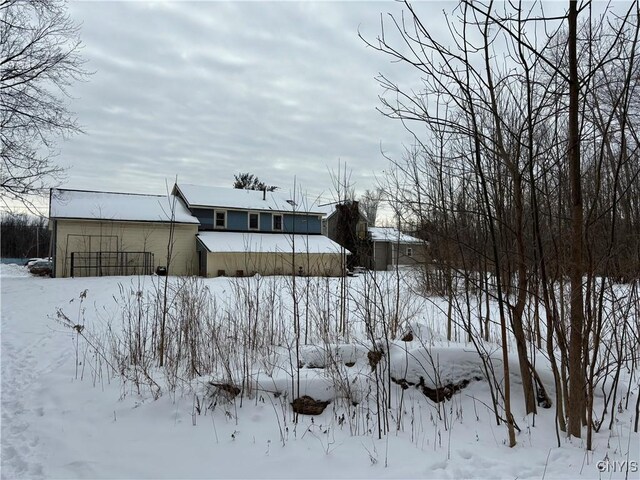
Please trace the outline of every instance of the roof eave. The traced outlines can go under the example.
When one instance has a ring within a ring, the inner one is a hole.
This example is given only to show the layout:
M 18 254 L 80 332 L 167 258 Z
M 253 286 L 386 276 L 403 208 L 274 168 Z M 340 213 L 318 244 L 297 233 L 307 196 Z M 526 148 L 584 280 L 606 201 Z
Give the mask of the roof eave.
M 196 221 L 180 221 L 174 220 L 173 222 L 170 220 L 153 220 L 131 219 L 98 218 L 92 217 L 76 217 L 54 216 L 49 215 L 50 220 L 77 220 L 100 221 L 123 222 L 152 223 L 156 223 L 169 224 L 171 223 L 185 225 L 200 225 L 200 222 L 194 219 Z

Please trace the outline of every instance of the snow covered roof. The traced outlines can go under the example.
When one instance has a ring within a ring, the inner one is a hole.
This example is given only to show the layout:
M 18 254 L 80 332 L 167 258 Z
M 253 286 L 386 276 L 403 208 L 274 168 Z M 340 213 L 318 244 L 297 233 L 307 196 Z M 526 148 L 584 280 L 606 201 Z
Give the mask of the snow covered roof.
M 175 200 L 175 223 L 199 224 L 197 218 L 193 217 L 183 203 L 175 197 L 167 198 L 167 196 L 87 191 L 59 189 L 52 189 L 50 199 L 50 218 L 61 218 L 122 221 L 171 222 L 170 204 Z
M 293 235 L 287 234 L 265 233 L 225 232 L 203 232 L 196 235 L 209 252 L 226 253 L 242 253 L 246 252 L 261 253 L 291 253 L 293 249 Z M 341 249 L 340 245 L 323 235 L 295 235 L 295 253 L 340 253 Z
M 268 192 L 220 187 L 212 187 L 181 183 L 175 185 L 177 191 L 184 199 L 189 207 L 203 207 L 207 208 L 216 207 L 247 210 L 263 210 L 285 212 L 293 212 L 294 206 L 291 202 L 293 196 L 278 191 Z M 319 208 L 310 201 L 295 198 L 295 207 L 296 212 L 312 213 L 322 215 L 326 212 Z
M 407 235 L 392 227 L 370 227 L 369 232 L 373 241 L 383 242 L 406 243 L 422 243 L 423 241 L 413 236 Z

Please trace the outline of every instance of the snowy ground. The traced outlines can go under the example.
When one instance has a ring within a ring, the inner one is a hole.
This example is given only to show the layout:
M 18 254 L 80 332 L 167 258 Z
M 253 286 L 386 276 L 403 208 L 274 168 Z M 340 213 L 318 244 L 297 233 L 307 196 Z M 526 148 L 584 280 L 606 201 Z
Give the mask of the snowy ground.
M 81 351 L 77 372 L 75 333 L 54 320 L 58 306 L 68 312 L 78 308 L 71 300 L 87 288 L 86 311 L 87 323 L 116 314 L 114 300 L 119 284 L 132 281 L 128 278 L 49 279 L 29 276 L 23 266 L 1 265 L 2 478 L 462 478 L 640 478 L 639 472 L 599 472 L 597 461 L 639 462 L 639 436 L 632 433 L 632 415 L 623 412 L 613 430 L 595 434 L 595 451 L 586 453 L 582 441 L 562 438 L 562 447 L 555 446 L 554 409 L 540 410 L 536 418 L 524 416 L 517 375 L 513 374 L 514 415 L 522 430 L 515 448 L 506 447 L 506 427 L 497 425 L 489 408 L 489 391 L 485 381 L 475 381 L 439 408 L 415 389 L 404 390 L 402 418 L 391 418 L 392 432 L 379 440 L 375 432 L 366 433 L 374 422 L 359 411 L 333 402 L 317 417 L 301 416 L 297 426 L 293 424 L 288 400 L 265 391 L 248 400 L 195 413 L 194 404 L 198 388 L 154 399 L 147 393 L 139 394 L 94 370 L 89 350 Z M 479 372 L 479 360 L 469 345 L 436 343 L 430 351 L 452 380 Z M 317 369 L 303 369 L 302 388 L 320 397 L 326 386 Z M 212 279 L 205 282 L 217 296 L 228 292 L 228 279 Z M 355 369 L 367 369 L 363 355 L 354 349 Z M 264 388 L 271 382 L 275 392 L 278 378 L 259 380 Z M 302 356 L 311 362 L 314 352 L 307 350 Z M 353 418 L 341 419 L 344 412 L 351 412 Z M 396 346 L 396 357 L 407 353 Z M 372 400 L 364 394 L 360 406 Z M 550 373 L 542 371 L 546 381 Z

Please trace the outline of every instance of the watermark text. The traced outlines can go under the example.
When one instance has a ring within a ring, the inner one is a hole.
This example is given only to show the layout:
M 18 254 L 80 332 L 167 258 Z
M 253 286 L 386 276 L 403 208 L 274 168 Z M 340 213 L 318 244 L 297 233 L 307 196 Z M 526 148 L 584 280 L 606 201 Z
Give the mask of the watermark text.
M 613 473 L 632 472 L 634 473 L 640 471 L 639 465 L 639 461 L 613 460 L 605 459 L 597 462 L 596 466 L 600 472 Z

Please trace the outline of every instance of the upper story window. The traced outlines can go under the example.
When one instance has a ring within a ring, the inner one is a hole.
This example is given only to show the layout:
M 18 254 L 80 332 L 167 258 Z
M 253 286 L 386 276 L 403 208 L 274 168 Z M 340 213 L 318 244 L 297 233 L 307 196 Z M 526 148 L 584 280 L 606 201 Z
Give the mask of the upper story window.
M 259 230 L 259 218 L 260 214 L 258 213 L 251 213 L 251 211 L 248 215 L 248 229 L 251 230 Z
M 411 247 L 407 247 L 406 251 L 406 255 L 409 257 L 412 257 L 413 255 L 413 249 Z
M 272 230 L 275 231 L 282 231 L 283 229 L 283 218 L 281 214 L 274 214 L 272 218 L 273 218 Z
M 226 211 L 224 211 L 216 210 L 214 214 L 214 228 L 221 229 L 227 228 L 226 227 Z

